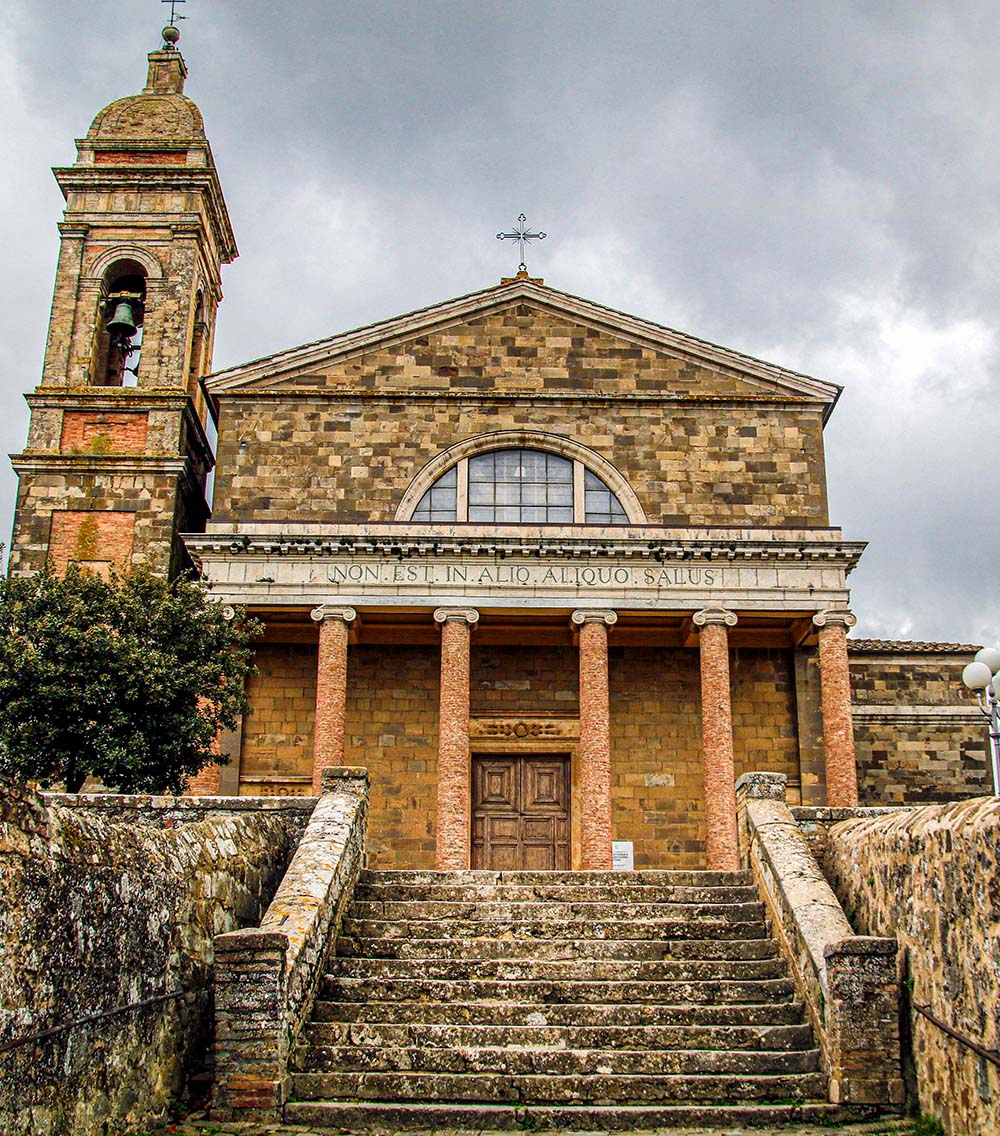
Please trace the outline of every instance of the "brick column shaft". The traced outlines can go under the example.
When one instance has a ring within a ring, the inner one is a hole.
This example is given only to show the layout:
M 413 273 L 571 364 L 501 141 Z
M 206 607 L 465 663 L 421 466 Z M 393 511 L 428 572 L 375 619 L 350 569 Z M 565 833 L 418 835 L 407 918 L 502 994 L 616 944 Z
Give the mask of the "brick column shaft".
M 701 627 L 700 640 L 701 700 L 706 834 L 706 865 L 709 870 L 736 871 L 740 866 L 738 836 L 729 662 L 728 627 L 735 624 L 737 616 L 724 610 L 707 609 L 694 615 L 695 624 Z
M 471 828 L 471 768 L 469 734 L 470 704 L 470 650 L 472 626 L 478 621 L 478 613 L 471 609 L 440 609 L 434 612 L 434 619 L 441 624 L 441 653 L 435 869 L 439 871 L 464 870 L 470 868 Z
M 819 655 L 827 801 L 828 807 L 857 807 L 859 800 L 851 702 L 851 691 L 847 642 L 847 630 L 855 621 L 855 617 L 847 611 L 828 611 L 817 614 L 813 621 L 819 628 Z
M 579 685 L 580 729 L 578 782 L 580 804 L 581 870 L 612 870 L 612 799 L 608 665 L 608 626 L 618 619 L 614 612 L 580 612 L 573 613 L 572 621 L 579 626 Z
M 322 606 L 312 611 L 312 617 L 320 623 L 311 793 L 318 796 L 322 794 L 322 770 L 324 766 L 343 766 L 345 762 L 345 726 L 349 625 L 357 616 L 352 608 L 329 608 Z

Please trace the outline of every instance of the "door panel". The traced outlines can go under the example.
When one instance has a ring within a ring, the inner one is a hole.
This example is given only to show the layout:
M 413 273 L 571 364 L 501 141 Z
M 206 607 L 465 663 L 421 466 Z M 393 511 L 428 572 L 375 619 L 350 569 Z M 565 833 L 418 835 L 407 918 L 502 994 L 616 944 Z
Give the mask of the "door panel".
M 568 787 L 566 775 L 566 759 L 536 759 L 526 758 L 523 773 L 523 791 L 522 810 L 527 811 L 549 811 L 562 812 L 568 810 Z
M 472 868 L 495 870 L 548 870 L 569 868 L 569 811 L 570 789 L 568 756 L 534 755 L 514 756 L 475 755 L 473 760 Z

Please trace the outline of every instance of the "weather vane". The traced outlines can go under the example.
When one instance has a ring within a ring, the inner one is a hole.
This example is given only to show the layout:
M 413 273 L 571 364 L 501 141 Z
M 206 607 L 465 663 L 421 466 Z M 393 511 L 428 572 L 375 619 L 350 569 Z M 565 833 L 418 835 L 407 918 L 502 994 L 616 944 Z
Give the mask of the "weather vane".
M 186 0 L 161 0 L 161 3 L 168 3 L 171 5 L 170 20 L 170 26 L 176 26 L 177 21 L 189 18 L 176 12 L 176 6 L 186 2 Z
M 530 232 L 527 227 L 526 217 L 523 213 L 518 216 L 518 226 L 514 231 L 506 233 L 502 232 L 497 234 L 497 240 L 513 239 L 518 242 L 519 257 L 520 261 L 518 272 L 527 272 L 525 261 L 525 250 L 528 242 L 537 239 L 545 239 L 546 232 Z

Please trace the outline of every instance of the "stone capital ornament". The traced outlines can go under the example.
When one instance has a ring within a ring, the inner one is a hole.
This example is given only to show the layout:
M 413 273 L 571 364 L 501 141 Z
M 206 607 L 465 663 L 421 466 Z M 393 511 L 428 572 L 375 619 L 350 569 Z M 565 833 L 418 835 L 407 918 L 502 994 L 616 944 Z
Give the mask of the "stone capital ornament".
M 586 623 L 603 623 L 607 626 L 613 626 L 619 618 L 616 611 L 604 609 L 579 609 L 572 612 L 571 617 L 571 623 L 579 627 Z
M 707 607 L 694 613 L 692 617 L 693 623 L 699 628 L 716 625 L 732 628 L 739 622 L 736 613 L 723 607 Z
M 463 622 L 473 627 L 480 620 L 480 614 L 477 609 L 466 607 L 442 607 L 436 609 L 433 614 L 433 618 L 436 623 L 442 624 L 453 621 Z
M 353 607 L 340 605 L 322 604 L 312 610 L 310 614 L 313 621 L 320 623 L 330 620 L 339 620 L 348 625 L 354 622 L 357 618 L 357 612 Z
M 813 616 L 812 621 L 816 627 L 821 628 L 830 625 L 839 625 L 848 630 L 855 625 L 857 621 L 856 616 L 846 608 L 831 608 L 818 612 Z

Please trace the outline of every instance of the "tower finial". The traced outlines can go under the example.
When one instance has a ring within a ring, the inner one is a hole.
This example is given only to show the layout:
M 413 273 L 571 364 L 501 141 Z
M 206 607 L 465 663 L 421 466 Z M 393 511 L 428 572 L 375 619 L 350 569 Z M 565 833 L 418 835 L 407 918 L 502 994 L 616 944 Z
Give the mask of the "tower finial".
M 176 6 L 186 2 L 186 0 L 161 0 L 161 3 L 167 3 L 171 4 L 170 23 L 161 30 L 165 49 L 170 50 L 175 48 L 180 36 L 178 21 L 189 18 L 176 12 Z

